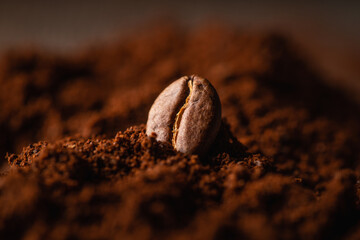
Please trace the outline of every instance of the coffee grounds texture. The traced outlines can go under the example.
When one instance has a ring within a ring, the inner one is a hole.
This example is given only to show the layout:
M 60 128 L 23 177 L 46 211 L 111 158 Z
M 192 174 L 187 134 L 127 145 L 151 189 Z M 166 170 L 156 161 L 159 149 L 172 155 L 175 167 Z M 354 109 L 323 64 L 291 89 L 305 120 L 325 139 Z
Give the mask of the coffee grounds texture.
M 360 159 L 359 146 L 359 106 L 337 89 L 330 87 L 299 47 L 282 35 L 271 33 L 252 33 L 222 25 L 201 26 L 189 31 L 173 23 L 151 26 L 135 31 L 127 37 L 106 46 L 93 46 L 79 53 L 62 56 L 39 51 L 22 49 L 9 51 L 0 59 L 0 151 L 3 167 L 0 178 L 0 239 L 287 239 L 360 239 L 359 188 Z M 209 79 L 218 91 L 222 104 L 223 116 L 221 128 L 210 152 L 202 158 L 175 152 L 169 144 L 156 142 L 154 136 L 146 137 L 145 130 L 148 110 L 159 93 L 170 83 L 180 77 L 194 73 Z

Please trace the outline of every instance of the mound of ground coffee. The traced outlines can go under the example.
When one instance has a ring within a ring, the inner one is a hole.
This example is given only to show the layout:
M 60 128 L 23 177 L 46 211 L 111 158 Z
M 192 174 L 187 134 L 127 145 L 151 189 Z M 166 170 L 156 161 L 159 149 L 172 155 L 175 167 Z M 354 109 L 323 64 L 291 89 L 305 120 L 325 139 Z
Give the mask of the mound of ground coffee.
M 7 160 L 10 167 L 3 169 L 0 179 L 0 239 L 7 239 L 296 239 L 358 239 L 360 235 L 358 178 L 360 171 L 359 135 L 359 108 L 342 93 L 329 87 L 319 73 L 311 67 L 311 62 L 301 56 L 297 47 L 283 37 L 275 34 L 256 34 L 219 26 L 200 27 L 190 32 L 172 24 L 152 27 L 105 47 L 93 47 L 84 52 L 70 56 L 59 56 L 27 50 L 10 51 L 2 57 L 0 65 L 0 149 L 1 159 Z M 202 158 L 175 152 L 170 144 L 158 142 L 145 134 L 145 124 L 149 109 L 160 91 L 180 76 L 195 74 L 208 78 L 215 87 L 222 102 L 222 121 L 218 135 L 210 151 Z

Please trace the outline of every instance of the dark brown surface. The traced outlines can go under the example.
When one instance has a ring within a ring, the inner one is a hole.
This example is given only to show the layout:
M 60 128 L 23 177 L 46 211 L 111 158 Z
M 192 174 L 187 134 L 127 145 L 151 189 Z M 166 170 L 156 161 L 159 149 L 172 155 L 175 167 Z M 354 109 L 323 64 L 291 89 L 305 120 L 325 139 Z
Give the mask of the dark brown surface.
M 49 140 L 28 146 L 19 155 L 9 155 L 10 171 L 0 178 L 0 239 L 193 239 L 356 239 L 360 237 L 358 178 L 360 169 L 358 107 L 339 92 L 326 86 L 323 80 L 299 54 L 297 49 L 282 36 L 265 34 L 250 34 L 223 27 L 204 27 L 189 33 L 172 25 L 147 29 L 105 48 L 91 49 L 77 56 L 59 57 L 36 52 L 12 52 L 2 58 L 0 75 L 0 144 L 2 153 L 18 151 L 27 144 L 40 140 Z M 144 126 L 149 108 L 160 91 L 173 80 L 193 73 L 211 79 L 220 96 L 223 109 L 223 123 L 213 148 L 204 159 L 177 154 L 169 147 L 146 137 Z M 78 133 L 83 136 L 59 139 Z M 101 137 L 89 137 L 96 134 L 105 134 Z

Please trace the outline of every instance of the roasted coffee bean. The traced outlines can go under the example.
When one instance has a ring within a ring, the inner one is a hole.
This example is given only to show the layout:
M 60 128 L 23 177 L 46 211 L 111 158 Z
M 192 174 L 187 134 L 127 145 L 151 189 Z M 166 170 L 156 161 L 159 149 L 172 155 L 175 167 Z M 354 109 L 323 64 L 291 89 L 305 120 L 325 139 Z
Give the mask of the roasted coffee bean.
M 177 151 L 188 154 L 197 154 L 201 155 L 205 153 L 211 145 L 217 134 L 220 126 L 221 118 L 221 104 L 218 95 L 216 91 L 209 81 L 196 75 L 185 76 L 175 81 L 162 91 L 153 104 L 149 112 L 147 124 L 146 134 L 150 135 L 154 132 L 158 141 L 171 143 Z

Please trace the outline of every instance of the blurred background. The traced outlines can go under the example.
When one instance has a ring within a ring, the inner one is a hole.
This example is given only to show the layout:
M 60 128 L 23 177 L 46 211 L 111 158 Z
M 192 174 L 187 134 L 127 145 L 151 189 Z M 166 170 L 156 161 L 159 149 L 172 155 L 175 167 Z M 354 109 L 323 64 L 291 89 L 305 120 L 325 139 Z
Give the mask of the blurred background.
M 314 64 L 325 73 L 332 83 L 351 92 L 354 97 L 360 100 L 360 68 L 360 1 L 328 1 L 324 2 L 306 1 L 297 2 L 291 1 L 180 1 L 119 1 L 111 0 L 97 1 L 91 0 L 83 1 L 79 0 L 69 1 L 34 1 L 0 0 L 0 53 L 6 50 L 20 46 L 31 46 L 53 52 L 65 54 L 99 42 L 106 42 L 124 35 L 152 19 L 160 17 L 168 17 L 186 27 L 191 27 L 211 21 L 231 24 L 250 31 L 272 30 L 286 34 L 303 47 L 305 54 L 310 56 Z

